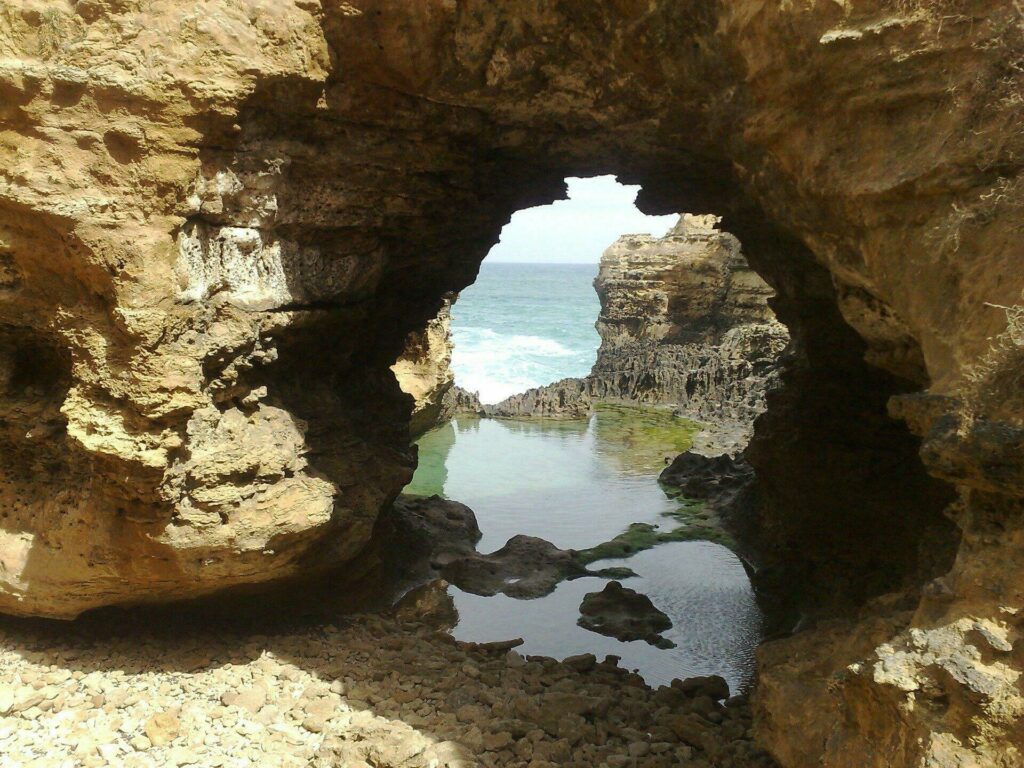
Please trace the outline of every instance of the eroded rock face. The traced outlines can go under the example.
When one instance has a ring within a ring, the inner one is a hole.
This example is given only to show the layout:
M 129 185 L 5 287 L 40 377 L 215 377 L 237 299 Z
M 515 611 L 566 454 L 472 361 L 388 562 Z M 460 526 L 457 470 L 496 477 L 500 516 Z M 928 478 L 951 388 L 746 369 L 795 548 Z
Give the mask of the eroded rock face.
M 1006 687 L 974 684 L 988 673 L 1015 681 L 1023 668 L 1014 648 L 1024 593 L 1020 580 L 1020 488 L 1011 471 L 980 460 L 1021 424 L 1019 333 L 1001 336 L 1024 287 L 1017 232 L 1024 221 L 1020 8 L 1013 1 L 708 2 L 540 3 L 210 0 L 198 4 L 13 0 L 0 9 L 0 610 L 65 617 L 100 604 L 181 597 L 345 563 L 364 545 L 377 515 L 409 477 L 408 402 L 389 371 L 409 334 L 437 314 L 443 294 L 465 288 L 510 212 L 559 196 L 563 176 L 613 172 L 642 186 L 648 212 L 716 212 L 776 294 L 772 307 L 793 336 L 793 358 L 757 427 L 751 458 L 766 492 L 762 536 L 813 588 L 807 611 L 833 606 L 846 617 L 860 672 L 828 650 L 823 627 L 780 642 L 764 655 L 761 734 L 773 751 L 795 766 L 794 732 L 803 758 L 828 765 L 1013 764 L 1021 748 Z M 946 397 L 924 438 L 926 466 L 957 486 L 956 531 L 942 516 L 952 484 L 926 477 L 913 439 L 884 412 L 889 395 L 924 390 Z M 893 588 L 902 590 L 912 616 L 877 633 L 848 606 Z M 909 655 L 913 675 L 874 674 L 889 647 Z M 945 573 L 942 608 L 921 600 L 918 585 Z M 773 653 L 809 647 L 814 670 L 782 664 Z M 837 716 L 795 731 L 771 724 L 828 710 Z M 958 623 L 967 618 L 985 628 L 997 646 Z M 867 739 L 878 729 L 921 739 Z M 771 696 L 792 684 L 807 696 Z M 970 674 L 947 674 L 951 657 Z
M 699 417 L 750 422 L 763 410 L 765 393 L 775 382 L 780 355 L 789 339 L 785 327 L 778 323 L 768 305 L 773 290 L 748 266 L 736 238 L 717 229 L 717 217 L 684 215 L 663 239 L 636 235 L 622 237 L 604 253 L 595 285 L 603 307 L 596 326 L 603 341 L 588 381 L 592 397 L 673 404 Z

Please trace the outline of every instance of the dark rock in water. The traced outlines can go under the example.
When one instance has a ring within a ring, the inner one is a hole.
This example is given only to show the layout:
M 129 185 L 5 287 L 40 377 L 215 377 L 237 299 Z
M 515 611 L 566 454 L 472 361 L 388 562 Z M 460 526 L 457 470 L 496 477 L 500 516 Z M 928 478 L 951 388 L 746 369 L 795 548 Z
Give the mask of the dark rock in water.
M 394 503 L 388 514 L 382 518 L 373 541 L 375 547 L 367 556 L 375 561 L 374 573 L 404 590 L 439 577 L 455 585 L 466 592 L 486 596 L 502 593 L 516 599 L 532 599 L 550 594 L 561 581 L 582 576 L 597 576 L 605 578 L 627 578 L 637 575 L 629 569 L 620 567 L 590 572 L 574 550 L 563 550 L 543 539 L 522 535 L 511 538 L 504 547 L 488 555 L 475 551 L 481 534 L 473 511 L 465 505 L 436 496 L 426 497 L 402 495 Z M 406 618 L 414 619 L 417 611 L 437 612 L 416 603 L 423 595 L 413 589 L 398 608 L 407 612 Z M 421 589 L 436 588 L 428 584 Z
M 356 562 L 366 573 L 347 592 L 362 590 L 378 593 L 374 601 L 388 606 L 412 588 L 437 578 L 439 574 L 432 564 L 436 558 L 451 558 L 474 552 L 481 535 L 474 513 L 468 506 L 436 496 L 424 497 L 401 495 L 379 519 L 370 543 Z
M 394 503 L 392 510 L 392 537 L 399 548 L 411 553 L 428 554 L 431 560 L 441 556 L 473 552 L 482 535 L 473 511 L 465 505 L 436 496 L 424 497 L 401 495 Z
M 660 648 L 670 648 L 676 646 L 673 642 L 661 636 L 661 632 L 672 627 L 672 623 L 668 616 L 654 606 L 647 596 L 622 586 L 618 581 L 611 581 L 602 592 L 589 593 L 585 596 L 580 607 L 581 616 L 577 623 L 586 629 L 624 641 L 643 640 Z
M 452 556 L 443 555 L 434 559 L 444 577 L 465 591 L 489 597 L 500 592 L 514 598 L 534 598 L 550 594 L 561 581 L 588 574 L 586 568 L 577 561 L 572 551 L 560 549 L 548 541 L 534 537 L 519 535 L 510 539 L 502 549 L 487 555 L 476 553 Z
M 661 483 L 678 488 L 688 498 L 703 500 L 717 499 L 727 494 L 733 493 L 753 479 L 753 470 L 741 457 L 734 458 L 726 454 L 710 457 L 690 452 L 679 454 L 658 478 Z
M 678 455 L 661 474 L 658 481 L 664 486 L 676 489 L 680 495 L 703 503 L 702 510 L 707 525 L 726 534 L 731 542 L 747 542 L 739 553 L 747 563 L 756 564 L 762 557 L 750 543 L 756 540 L 757 511 L 758 502 L 754 471 L 743 456 L 732 457 L 724 454 L 710 457 L 691 452 Z

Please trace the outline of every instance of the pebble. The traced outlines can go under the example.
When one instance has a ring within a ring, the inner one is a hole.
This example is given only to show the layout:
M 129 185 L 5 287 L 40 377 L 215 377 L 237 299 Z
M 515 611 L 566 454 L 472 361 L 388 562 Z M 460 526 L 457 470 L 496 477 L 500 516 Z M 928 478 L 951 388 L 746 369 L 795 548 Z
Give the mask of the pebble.
M 749 703 L 739 696 L 718 704 L 729 692 L 715 679 L 652 690 L 609 660 L 600 663 L 589 653 L 559 661 L 543 657 L 525 657 L 505 642 L 480 645 L 458 642 L 425 626 L 381 616 L 352 617 L 342 626 L 301 626 L 268 634 L 246 633 L 243 628 L 213 630 L 199 623 L 164 632 L 147 626 L 95 632 L 74 623 L 63 629 L 0 626 L 0 763 L 37 768 L 123 766 L 127 768 L 280 766 L 287 768 L 366 768 L 371 765 L 401 765 L 405 768 L 500 768 L 721 766 L 725 768 L 771 768 L 775 765 L 751 740 Z

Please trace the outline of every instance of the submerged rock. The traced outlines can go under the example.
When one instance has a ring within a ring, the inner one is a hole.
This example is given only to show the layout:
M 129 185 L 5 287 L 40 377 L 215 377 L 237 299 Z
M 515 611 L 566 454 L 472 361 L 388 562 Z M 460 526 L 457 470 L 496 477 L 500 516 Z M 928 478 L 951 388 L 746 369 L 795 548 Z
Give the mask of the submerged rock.
M 444 576 L 461 589 L 480 595 L 489 596 L 501 593 L 518 598 L 535 598 L 550 594 L 561 581 L 589 574 L 587 570 L 575 557 L 573 551 L 560 549 L 550 542 L 536 537 L 517 535 L 508 540 L 505 546 L 490 555 L 476 553 L 451 557 L 443 556 L 435 560 Z
M 660 648 L 670 648 L 676 646 L 672 641 L 659 634 L 673 626 L 668 616 L 658 609 L 647 596 L 622 586 L 618 581 L 608 583 L 603 591 L 586 594 L 580 606 L 581 616 L 577 623 L 586 629 L 624 641 L 643 640 Z

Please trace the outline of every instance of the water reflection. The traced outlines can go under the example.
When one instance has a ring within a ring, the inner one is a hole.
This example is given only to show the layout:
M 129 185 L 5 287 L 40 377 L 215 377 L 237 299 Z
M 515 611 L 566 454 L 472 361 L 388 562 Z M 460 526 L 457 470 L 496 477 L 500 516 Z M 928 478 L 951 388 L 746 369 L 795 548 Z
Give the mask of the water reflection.
M 648 522 L 671 530 L 677 523 L 668 516 L 680 510 L 682 503 L 669 497 L 656 482 L 666 458 L 686 449 L 697 426 L 666 411 L 618 407 L 602 409 L 586 420 L 508 421 L 465 418 L 427 434 L 419 442 L 420 466 L 406 493 L 440 494 L 469 505 L 475 511 L 483 536 L 478 548 L 485 553 L 500 548 L 512 535 L 525 534 L 547 539 L 562 548 L 584 549 L 611 539 L 635 522 Z M 459 638 L 485 641 L 520 636 L 526 640 L 525 652 L 561 657 L 583 652 L 620 655 L 625 666 L 638 669 L 650 683 L 668 682 L 671 678 L 713 673 L 724 675 L 734 689 L 747 685 L 752 672 L 752 653 L 760 635 L 761 619 L 746 572 L 738 558 L 726 548 L 709 542 L 681 542 L 661 545 L 626 560 L 604 560 L 592 566 L 626 565 L 640 575 L 623 584 L 648 595 L 673 621 L 674 627 L 665 633 L 678 647 L 662 650 L 641 642 L 624 643 L 577 627 L 578 607 L 586 593 L 603 589 L 604 581 L 589 578 L 561 584 L 550 596 L 521 602 L 504 596 L 482 597 L 451 589 L 461 621 L 454 632 Z

